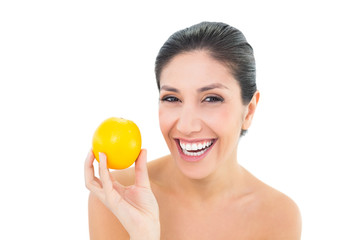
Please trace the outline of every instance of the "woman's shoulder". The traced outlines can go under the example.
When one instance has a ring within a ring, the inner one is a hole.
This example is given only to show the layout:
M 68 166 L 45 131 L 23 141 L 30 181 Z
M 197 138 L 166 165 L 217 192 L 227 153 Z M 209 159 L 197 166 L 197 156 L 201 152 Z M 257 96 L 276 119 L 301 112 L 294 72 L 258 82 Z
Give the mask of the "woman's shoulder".
M 133 185 L 135 182 L 135 167 L 133 166 L 131 167 L 126 169 L 120 170 L 115 170 L 111 172 L 111 176 L 122 185 L 127 186 Z M 147 162 L 147 165 L 150 182 L 154 182 L 164 166 L 165 161 L 171 156 L 168 155 L 166 156 L 162 157 Z
M 254 217 L 261 227 L 261 231 L 267 236 L 273 236 L 274 239 L 300 239 L 301 231 L 301 216 L 300 211 L 295 201 L 285 194 L 261 181 L 256 179 L 256 186 L 251 198 L 253 200 L 251 204 L 253 209 Z

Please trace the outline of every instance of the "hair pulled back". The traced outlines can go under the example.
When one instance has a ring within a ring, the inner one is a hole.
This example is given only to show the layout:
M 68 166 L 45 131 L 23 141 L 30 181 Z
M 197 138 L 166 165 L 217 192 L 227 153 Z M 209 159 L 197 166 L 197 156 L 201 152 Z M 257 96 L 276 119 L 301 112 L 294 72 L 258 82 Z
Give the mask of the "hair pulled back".
M 252 98 L 257 89 L 256 84 L 256 70 L 255 61 L 252 48 L 241 31 L 227 24 L 219 22 L 203 22 L 178 31 L 171 35 L 161 48 L 157 56 L 155 64 L 155 70 L 157 85 L 160 89 L 160 76 L 163 69 L 175 56 L 179 54 L 196 50 L 205 50 L 216 60 L 224 64 L 228 67 L 232 74 L 239 84 L 241 92 L 242 100 L 243 104 L 248 104 Z

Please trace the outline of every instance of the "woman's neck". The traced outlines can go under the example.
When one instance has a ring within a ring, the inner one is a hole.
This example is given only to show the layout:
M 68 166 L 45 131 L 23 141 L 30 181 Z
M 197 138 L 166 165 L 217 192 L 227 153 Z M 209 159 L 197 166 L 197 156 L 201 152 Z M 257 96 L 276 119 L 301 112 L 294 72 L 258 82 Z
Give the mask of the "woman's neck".
M 213 172 L 204 178 L 200 179 L 192 179 L 184 175 L 177 167 L 172 159 L 168 159 L 171 161 L 168 165 L 167 175 L 169 180 L 167 184 L 172 193 L 181 198 L 187 199 L 187 201 L 204 203 L 217 200 L 219 199 L 230 198 L 237 194 L 241 188 L 242 180 L 244 173 L 244 169 L 239 165 L 235 159 L 227 161 Z

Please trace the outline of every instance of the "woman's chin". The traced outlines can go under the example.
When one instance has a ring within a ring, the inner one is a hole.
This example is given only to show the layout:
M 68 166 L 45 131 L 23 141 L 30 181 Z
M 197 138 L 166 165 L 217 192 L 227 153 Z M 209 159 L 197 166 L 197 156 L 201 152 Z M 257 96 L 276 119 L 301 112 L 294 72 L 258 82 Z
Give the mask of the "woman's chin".
M 213 164 L 205 158 L 200 161 L 193 161 L 193 162 L 185 160 L 180 157 L 178 157 L 175 161 L 179 171 L 185 176 L 190 179 L 197 180 L 205 179 L 215 171 Z

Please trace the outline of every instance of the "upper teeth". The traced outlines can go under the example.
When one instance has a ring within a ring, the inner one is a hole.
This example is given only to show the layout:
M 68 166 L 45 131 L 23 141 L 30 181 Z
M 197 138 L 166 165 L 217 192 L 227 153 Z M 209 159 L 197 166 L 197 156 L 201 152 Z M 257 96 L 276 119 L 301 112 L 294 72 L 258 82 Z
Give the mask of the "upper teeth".
M 214 142 L 211 140 L 199 143 L 187 143 L 181 142 L 181 139 L 180 141 L 180 145 L 182 149 L 189 151 L 195 151 L 203 149 L 208 147 Z

